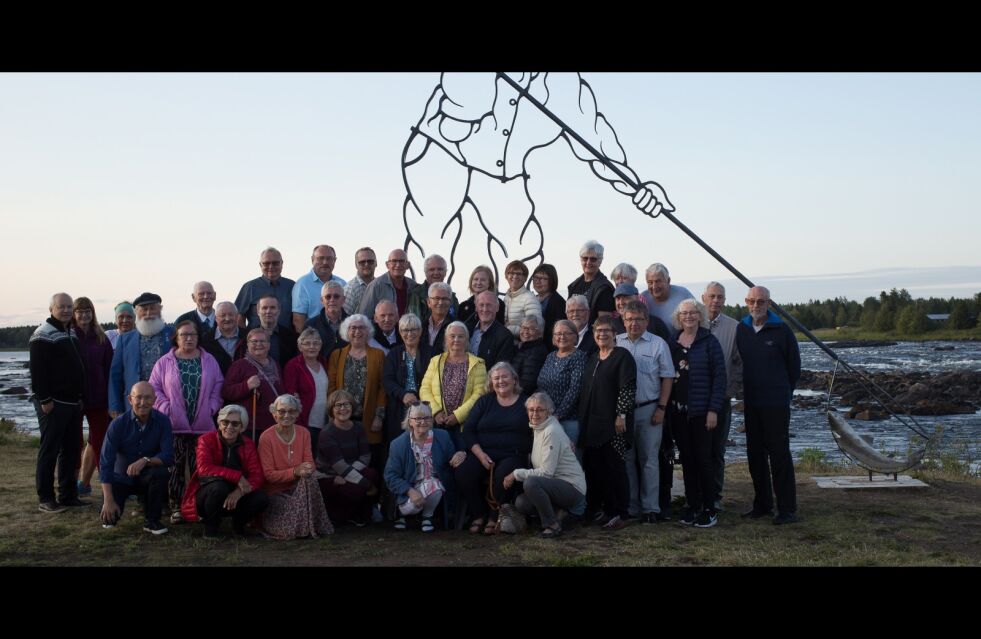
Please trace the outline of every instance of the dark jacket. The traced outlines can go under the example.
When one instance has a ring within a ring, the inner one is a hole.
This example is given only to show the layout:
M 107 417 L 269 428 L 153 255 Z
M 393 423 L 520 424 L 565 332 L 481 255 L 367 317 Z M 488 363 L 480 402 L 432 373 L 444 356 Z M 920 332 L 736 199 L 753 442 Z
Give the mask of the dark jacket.
M 389 350 L 396 346 L 403 344 L 403 340 L 397 326 L 395 328 L 396 343 L 391 344 L 381 328 L 376 322 L 372 321 L 373 333 L 372 337 L 382 346 Z
M 497 363 L 501 361 L 511 361 L 516 351 L 512 334 L 503 324 L 495 320 L 482 335 L 476 356 L 483 359 L 488 372 Z M 468 325 L 471 337 L 478 323 L 479 319 L 476 315 Z
M 86 411 L 97 409 L 108 409 L 108 383 L 113 354 L 113 349 L 108 338 L 104 338 L 100 344 L 95 330 L 90 330 L 86 333 L 77 327 L 73 329 L 78 343 L 84 366 L 85 378 L 85 389 L 83 395 L 84 407 Z
M 473 295 L 460 304 L 457 319 L 465 323 L 469 326 L 471 324 L 471 320 L 476 318 L 475 300 Z M 495 319 L 503 325 L 505 322 L 505 314 L 504 303 L 500 293 L 498 293 L 500 305 Z
M 757 334 L 752 326 L 752 316 L 747 316 L 740 322 L 736 332 L 736 344 L 743 362 L 743 379 L 744 397 L 746 404 L 755 407 L 786 407 L 790 405 L 793 391 L 801 375 L 801 362 L 798 344 L 793 331 L 772 311 L 768 311 L 768 321 Z
M 348 343 L 341 339 L 331 327 L 325 314 L 325 310 L 321 309 L 319 313 L 306 321 L 305 328 L 313 328 L 318 331 L 322 341 L 322 347 L 320 353 L 324 358 L 328 358 L 333 350 L 344 346 Z M 349 315 L 342 311 L 342 321 Z
M 445 352 L 445 332 L 448 325 L 454 321 L 451 317 L 447 316 L 438 330 L 433 343 L 430 349 L 432 355 L 437 355 Z M 420 340 L 420 344 L 426 344 L 428 347 L 429 339 L 429 320 L 428 318 L 422 322 L 422 331 Z
M 271 344 L 275 341 L 277 345 L 276 351 L 270 346 L 269 356 L 272 357 L 274 352 L 278 352 L 275 358 L 281 370 L 282 370 L 289 361 L 298 355 L 298 335 L 291 326 L 287 327 L 280 324 L 277 327 L 276 332 L 269 336 Z M 261 326 L 256 325 L 248 327 L 246 333 Z
M 514 356 L 511 361 L 518 374 L 520 384 L 524 393 L 530 395 L 537 390 L 539 373 L 544 365 L 548 351 L 542 338 L 527 342 L 519 342 Z
M 568 295 L 582 294 L 587 297 L 590 312 L 589 319 L 590 326 L 595 321 L 600 311 L 606 311 L 611 313 L 615 311 L 615 304 L 613 294 L 615 289 L 612 283 L 601 273 L 597 273 L 596 277 L 589 283 L 585 282 L 584 276 L 581 276 L 568 285 Z
M 625 414 L 627 429 L 625 435 L 628 441 L 632 441 L 632 417 L 636 395 L 636 363 L 632 354 L 622 347 L 615 347 L 606 360 L 600 360 L 598 350 L 590 355 L 585 367 L 579 407 L 580 434 L 577 446 L 595 448 L 605 445 L 615 434 L 615 422 L 618 414 Z
M 386 442 L 390 442 L 399 436 L 401 432 L 401 422 L 404 417 L 405 407 L 403 400 L 406 393 L 407 368 L 404 357 L 405 351 L 404 345 L 398 345 L 391 349 L 385 358 L 383 377 L 383 384 L 387 398 L 385 424 Z M 433 353 L 424 340 L 420 340 L 417 356 L 413 367 L 416 385 L 415 396 L 419 397 L 419 389 Z
M 76 403 L 81 402 L 85 388 L 85 373 L 78 340 L 68 332 L 68 327 L 53 317 L 49 318 L 35 330 L 29 341 L 30 360 L 29 364 L 32 389 L 35 397 L 40 404 L 53 400 L 66 403 Z
M 699 417 L 705 415 L 708 411 L 721 412 L 724 403 L 727 379 L 725 367 L 725 357 L 718 339 L 707 329 L 699 327 L 695 339 L 688 352 L 687 357 L 689 371 L 688 398 L 672 397 L 676 401 L 687 404 L 689 417 Z M 680 361 L 684 358 L 680 344 L 676 341 L 670 341 L 672 357 L 677 370 Z
M 577 349 L 585 353 L 588 358 L 590 356 L 598 351 L 598 347 L 595 342 L 592 332 L 592 325 L 590 324 L 585 333 L 580 343 L 577 347 Z
M 544 324 L 545 322 L 543 337 L 544 342 L 549 350 L 556 350 L 552 343 L 552 335 L 555 322 L 566 318 L 566 300 L 556 290 L 547 299 L 547 304 L 542 302 Z

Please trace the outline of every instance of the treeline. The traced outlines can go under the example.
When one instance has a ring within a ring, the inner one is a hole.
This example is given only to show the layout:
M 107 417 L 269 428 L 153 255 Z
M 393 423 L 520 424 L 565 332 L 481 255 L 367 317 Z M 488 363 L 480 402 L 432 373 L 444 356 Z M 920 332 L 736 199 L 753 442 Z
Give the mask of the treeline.
M 968 299 L 944 298 L 913 299 L 907 290 L 894 288 L 889 292 L 882 291 L 878 297 L 868 297 L 861 303 L 841 297 L 822 301 L 813 300 L 800 304 L 787 304 L 782 306 L 809 329 L 848 327 L 860 327 L 867 331 L 896 332 L 901 334 L 914 335 L 937 329 L 967 329 L 980 326 L 979 319 L 981 312 L 981 292 Z M 725 306 L 726 315 L 740 319 L 749 313 L 746 306 Z M 927 318 L 927 314 L 949 314 L 947 321 L 935 322 Z
M 27 350 L 29 346 L 29 338 L 37 328 L 37 324 L 32 326 L 24 326 L 0 328 L 0 348 L 14 348 Z M 116 328 L 115 323 L 101 323 L 102 327 L 106 330 Z

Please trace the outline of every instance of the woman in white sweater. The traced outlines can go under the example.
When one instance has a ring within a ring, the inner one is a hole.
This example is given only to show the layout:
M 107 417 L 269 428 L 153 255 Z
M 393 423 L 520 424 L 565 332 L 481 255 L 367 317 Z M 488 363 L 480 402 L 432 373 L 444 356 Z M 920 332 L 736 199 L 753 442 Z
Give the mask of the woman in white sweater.
M 519 337 L 521 323 L 527 317 L 535 315 L 541 318 L 542 312 L 541 305 L 536 295 L 525 287 L 529 273 L 528 267 L 521 260 L 514 260 L 508 264 L 505 270 L 505 278 L 509 287 L 504 296 L 505 318 L 505 324 L 515 337 Z
M 586 485 L 584 473 L 572 449 L 570 441 L 558 420 L 553 416 L 554 404 L 546 392 L 536 392 L 525 403 L 534 437 L 531 458 L 533 469 L 516 469 L 503 480 L 506 489 L 516 480 L 523 482 L 524 493 L 517 498 L 515 505 L 517 509 L 526 515 L 537 515 L 541 518 L 542 529 L 541 536 L 545 538 L 556 538 L 562 534 L 562 510 L 581 509 L 585 502 Z

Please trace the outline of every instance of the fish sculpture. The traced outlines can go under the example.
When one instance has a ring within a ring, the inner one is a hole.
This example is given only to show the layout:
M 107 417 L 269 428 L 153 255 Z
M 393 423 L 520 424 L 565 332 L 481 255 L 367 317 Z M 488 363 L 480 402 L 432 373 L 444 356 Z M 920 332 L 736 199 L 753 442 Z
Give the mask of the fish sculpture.
M 921 463 L 926 451 L 924 448 L 914 452 L 906 459 L 889 457 L 876 450 L 860 436 L 854 430 L 839 413 L 830 409 L 827 413 L 830 427 L 835 440 L 841 450 L 859 465 L 869 471 L 886 474 L 895 474 L 909 469 Z

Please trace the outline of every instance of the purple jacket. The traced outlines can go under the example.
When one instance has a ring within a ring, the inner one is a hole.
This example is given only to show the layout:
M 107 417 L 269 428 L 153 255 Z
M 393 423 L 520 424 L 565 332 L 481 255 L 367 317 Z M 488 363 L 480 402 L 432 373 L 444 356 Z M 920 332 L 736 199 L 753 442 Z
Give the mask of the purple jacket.
M 79 348 L 85 371 L 85 387 L 83 395 L 84 406 L 85 410 L 100 409 L 108 409 L 108 386 L 109 375 L 113 354 L 113 349 L 108 337 L 100 344 L 94 330 L 84 332 L 76 326 L 72 326 L 79 343 Z
M 154 408 L 168 416 L 171 421 L 173 434 L 202 434 L 215 430 L 213 417 L 223 405 L 221 394 L 223 379 L 217 360 L 201 348 L 202 379 L 195 418 L 192 424 L 188 423 L 186 407 L 181 389 L 180 376 L 175 354 L 175 349 L 171 349 L 168 353 L 161 357 L 154 366 L 149 382 L 156 393 Z

